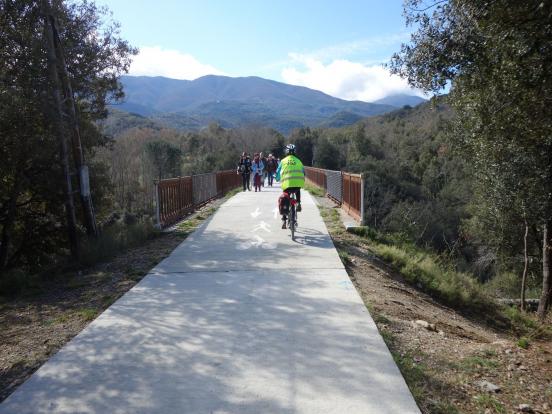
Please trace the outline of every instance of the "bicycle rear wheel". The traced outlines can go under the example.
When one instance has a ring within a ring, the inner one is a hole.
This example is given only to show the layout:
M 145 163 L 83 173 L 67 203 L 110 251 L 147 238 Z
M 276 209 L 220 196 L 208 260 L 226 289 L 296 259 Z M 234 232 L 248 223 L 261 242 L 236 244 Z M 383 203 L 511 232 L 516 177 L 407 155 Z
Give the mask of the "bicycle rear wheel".
M 295 238 L 295 234 L 296 218 L 296 209 L 295 205 L 292 205 L 291 208 L 289 218 L 289 222 L 290 220 L 289 226 L 291 233 L 291 237 L 294 242 Z

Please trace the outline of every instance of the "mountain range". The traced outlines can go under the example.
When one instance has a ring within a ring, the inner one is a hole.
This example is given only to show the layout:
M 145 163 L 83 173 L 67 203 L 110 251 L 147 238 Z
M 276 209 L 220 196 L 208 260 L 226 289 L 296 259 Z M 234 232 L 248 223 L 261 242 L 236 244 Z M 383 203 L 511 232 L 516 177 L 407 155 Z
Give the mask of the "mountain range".
M 215 121 L 226 128 L 254 125 L 271 127 L 285 134 L 298 127 L 309 126 L 338 127 L 351 124 L 365 117 L 386 113 L 406 105 L 413 106 L 424 101 L 422 98 L 406 95 L 392 96 L 373 103 L 343 100 L 306 87 L 296 86 L 257 77 L 232 77 L 209 75 L 191 81 L 171 79 L 163 77 L 125 76 L 121 79 L 126 97 L 124 102 L 113 106 L 116 109 L 140 115 L 169 127 L 187 130 L 197 130 Z
M 391 95 L 375 101 L 373 103 L 379 104 L 390 105 L 395 107 L 400 108 L 407 105 L 413 107 L 418 105 L 426 101 L 426 99 L 414 95 L 400 94 L 394 94 L 396 95 Z

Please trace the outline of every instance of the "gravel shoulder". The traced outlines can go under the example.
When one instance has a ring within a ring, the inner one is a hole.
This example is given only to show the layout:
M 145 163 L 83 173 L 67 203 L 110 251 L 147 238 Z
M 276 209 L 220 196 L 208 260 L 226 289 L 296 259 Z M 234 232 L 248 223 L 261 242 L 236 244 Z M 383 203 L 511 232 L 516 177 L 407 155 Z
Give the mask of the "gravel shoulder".
M 469 319 L 457 310 L 442 305 L 426 294 L 405 282 L 397 272 L 373 254 L 368 243 L 362 238 L 345 231 L 336 214 L 327 214 L 336 208 L 325 199 L 317 198 L 328 228 L 352 281 L 369 309 L 381 333 L 389 347 L 423 413 L 515 413 L 519 412 L 552 413 L 552 344 L 549 339 L 533 339 L 526 350 L 517 346 L 517 338 L 510 330 L 500 330 L 485 323 L 485 317 Z

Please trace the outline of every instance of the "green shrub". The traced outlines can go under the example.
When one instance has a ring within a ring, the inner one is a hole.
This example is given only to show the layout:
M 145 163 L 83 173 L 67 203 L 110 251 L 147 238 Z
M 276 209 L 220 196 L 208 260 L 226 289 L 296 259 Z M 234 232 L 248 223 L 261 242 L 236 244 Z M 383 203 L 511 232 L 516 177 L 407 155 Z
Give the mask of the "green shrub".
M 521 337 L 517 342 L 517 346 L 523 349 L 527 349 L 529 346 L 530 342 L 528 338 L 524 337 Z
M 95 239 L 86 239 L 82 245 L 80 260 L 81 263 L 88 266 L 113 257 L 118 253 L 129 248 L 141 245 L 146 241 L 156 236 L 159 232 L 154 226 L 150 218 L 146 218 L 129 225 L 119 222 L 116 223 L 103 230 L 99 237 Z
M 510 323 L 512 331 L 516 335 L 520 336 L 528 334 L 530 331 L 534 331 L 538 328 L 538 324 L 515 306 L 505 307 L 504 312 Z
M 498 414 L 507 413 L 502 403 L 492 396 L 485 394 L 479 394 L 474 399 L 476 403 L 479 407 L 489 409 Z
M 513 272 L 503 272 L 495 275 L 490 281 L 485 284 L 485 288 L 492 296 L 507 298 L 519 298 L 521 293 L 521 274 L 517 274 Z M 540 295 L 540 281 L 530 273 L 529 277 L 527 279 L 526 298 L 538 298 Z
M 84 308 L 77 311 L 77 315 L 79 316 L 86 321 L 91 321 L 96 318 L 97 314 L 98 316 L 98 312 L 96 309 L 90 308 Z
M 456 271 L 448 264 L 435 254 L 422 249 L 405 239 L 404 235 L 383 235 L 368 227 L 362 227 L 351 231 L 370 240 L 370 249 L 382 259 L 396 267 L 406 280 L 436 298 L 447 304 L 457 308 L 469 309 L 473 311 L 483 310 L 494 304 L 491 298 L 486 293 L 482 285 L 468 274 Z
M 379 241 L 379 237 L 380 237 L 377 231 L 370 227 L 366 226 L 360 226 L 358 227 L 351 227 L 347 230 L 350 232 L 361 237 L 364 237 L 375 241 Z
M 338 254 L 344 266 L 348 266 L 351 264 L 351 260 L 349 255 L 346 251 L 342 250 L 338 250 Z
M 15 269 L 0 273 L 0 296 L 8 297 L 16 295 L 22 292 L 31 292 L 34 290 L 38 290 L 40 286 L 37 279 L 37 276 L 23 269 Z
M 480 369 L 490 369 L 498 367 L 498 362 L 491 355 L 482 355 L 470 356 L 465 358 L 460 362 L 459 366 L 463 369 L 470 372 L 479 370 Z
M 500 297 L 514 298 L 519 297 L 520 293 L 520 276 L 512 272 L 504 272 L 495 275 L 485 286 L 487 291 L 491 294 Z

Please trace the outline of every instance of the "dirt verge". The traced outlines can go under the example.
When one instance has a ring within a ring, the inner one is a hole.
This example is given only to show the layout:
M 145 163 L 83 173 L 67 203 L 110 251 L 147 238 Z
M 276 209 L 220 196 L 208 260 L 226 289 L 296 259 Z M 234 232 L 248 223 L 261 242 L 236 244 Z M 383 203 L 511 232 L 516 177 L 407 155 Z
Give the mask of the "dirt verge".
M 366 240 L 344 231 L 337 214 L 330 214 L 332 205 L 321 199 L 321 209 L 332 238 L 345 264 L 350 277 L 371 313 L 423 413 L 516 413 L 521 412 L 552 413 L 552 343 L 548 340 L 532 340 L 526 350 L 517 345 L 518 338 L 507 330 L 499 330 L 484 323 L 484 317 L 467 319 L 463 313 L 443 305 L 404 281 L 397 272 L 373 254 Z

